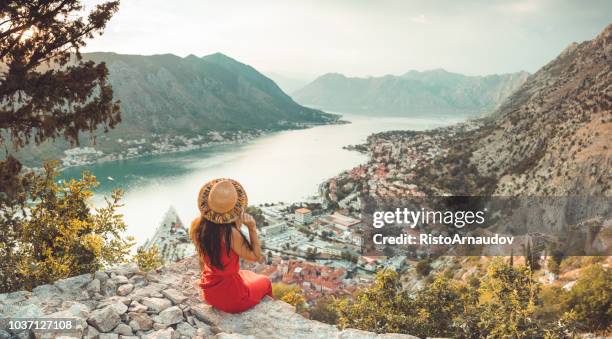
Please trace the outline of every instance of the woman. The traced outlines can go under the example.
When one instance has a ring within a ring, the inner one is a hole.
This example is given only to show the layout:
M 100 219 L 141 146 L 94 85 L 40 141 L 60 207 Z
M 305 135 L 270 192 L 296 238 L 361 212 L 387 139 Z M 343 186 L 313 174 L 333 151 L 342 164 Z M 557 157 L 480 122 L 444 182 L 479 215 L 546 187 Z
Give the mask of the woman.
M 247 206 L 247 197 L 245 191 L 239 183 L 230 179 L 216 179 L 207 183 L 201 188 L 198 198 L 198 205 L 201 215 L 192 222 L 190 229 L 190 235 L 199 255 L 201 271 L 201 280 L 199 284 L 203 293 L 203 297 L 207 303 L 220 310 L 231 313 L 238 313 L 246 310 L 258 304 L 265 295 L 272 296 L 271 282 L 267 277 L 248 271 L 240 270 L 239 257 L 251 261 L 258 261 L 261 257 L 261 250 L 256 231 L 256 223 L 253 217 L 244 211 Z M 244 223 L 249 229 L 249 241 L 239 229 Z

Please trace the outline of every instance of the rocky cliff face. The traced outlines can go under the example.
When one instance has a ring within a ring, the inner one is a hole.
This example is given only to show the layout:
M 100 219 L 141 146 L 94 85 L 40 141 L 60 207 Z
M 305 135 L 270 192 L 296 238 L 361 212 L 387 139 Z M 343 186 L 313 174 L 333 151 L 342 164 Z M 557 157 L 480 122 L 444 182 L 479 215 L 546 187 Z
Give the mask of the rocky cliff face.
M 142 247 L 146 250 L 150 250 L 154 245 L 158 248 L 161 258 L 167 263 L 176 261 L 195 254 L 195 249 L 189 237 L 188 232 L 181 221 L 175 208 L 171 206 L 162 219 L 153 236 L 144 243 Z
M 611 196 L 612 192 L 611 182 L 612 152 L 609 148 L 612 137 L 612 25 L 609 26 L 591 41 L 571 45 L 556 58 L 533 75 L 512 95 L 499 108 L 478 131 L 455 136 L 450 144 L 447 158 L 440 159 L 423 174 L 436 177 L 452 177 L 454 173 L 460 173 L 469 179 L 473 175 L 480 178 L 488 178 L 488 185 L 466 185 L 465 192 L 473 194 L 485 190 L 498 195 L 545 195 L 550 196 L 579 195 Z
M 37 334 L 38 338 L 72 337 L 81 338 L 166 338 L 171 339 L 202 338 L 397 338 L 417 338 L 408 335 L 392 334 L 379 334 L 351 329 L 339 330 L 334 326 L 307 319 L 296 313 L 292 306 L 281 301 L 266 299 L 252 309 L 240 314 L 229 314 L 221 312 L 201 302 L 197 285 L 199 270 L 196 257 L 191 257 L 144 275 L 134 266 L 126 266 L 60 280 L 51 285 L 40 286 L 31 291 L 21 291 L 0 295 L 0 316 L 11 317 L 77 318 L 76 330 L 69 333 L 55 333 Z M 29 333 L 24 332 L 13 334 L 0 330 L 0 338 L 29 338 Z
M 325 74 L 303 88 L 293 93 L 293 96 L 299 103 L 328 110 L 378 116 L 384 115 L 401 116 L 428 116 L 438 114 L 456 114 L 476 116 L 485 113 L 490 113 L 522 84 L 529 74 L 525 72 L 509 74 L 482 76 L 467 76 L 439 69 L 423 72 L 411 71 L 401 76 L 388 75 L 383 77 L 357 78 L 350 78 L 340 74 Z

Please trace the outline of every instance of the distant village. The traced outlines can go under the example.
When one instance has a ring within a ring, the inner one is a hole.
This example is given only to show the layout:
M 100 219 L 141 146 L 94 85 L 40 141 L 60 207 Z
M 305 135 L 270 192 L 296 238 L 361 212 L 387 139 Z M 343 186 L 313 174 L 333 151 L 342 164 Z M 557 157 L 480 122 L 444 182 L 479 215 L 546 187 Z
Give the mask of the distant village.
M 420 165 L 431 162 L 434 158 L 447 156 L 447 148 L 445 144 L 459 133 L 477 129 L 481 124 L 476 121 L 468 121 L 463 123 L 424 132 L 404 131 L 393 131 L 374 134 L 369 136 L 365 145 L 350 146 L 345 148 L 368 153 L 371 160 L 367 163 L 344 172 L 323 184 L 320 193 L 324 200 L 341 208 L 346 208 L 356 211 L 361 209 L 359 196 L 380 197 L 387 198 L 425 196 L 424 187 L 418 187 L 427 181 L 419 178 L 415 170 Z
M 63 168 L 93 164 L 93 163 L 129 159 L 149 155 L 172 153 L 194 150 L 214 145 L 243 143 L 279 129 L 256 129 L 254 130 L 222 131 L 210 131 L 205 134 L 193 136 L 153 134 L 146 138 L 127 139 L 117 138 L 115 144 L 114 151 L 103 151 L 95 147 L 88 146 L 71 148 L 64 151 L 64 155 L 61 160 Z M 316 125 L 331 124 L 343 124 L 348 122 L 341 120 L 334 119 L 319 123 L 313 123 L 278 121 L 278 128 L 285 130 L 309 128 Z M 109 138 L 105 134 L 100 139 Z
M 162 135 L 154 134 L 150 138 L 128 139 L 116 139 L 118 151 L 110 153 L 106 153 L 93 147 L 76 147 L 64 151 L 64 156 L 61 161 L 64 168 L 92 164 L 98 162 L 121 160 L 135 158 L 142 156 L 149 155 L 180 152 L 198 149 L 213 145 L 247 142 L 267 132 L 263 130 L 254 130 L 252 131 L 221 132 L 215 131 L 211 131 L 204 135 L 198 135 L 194 137 Z

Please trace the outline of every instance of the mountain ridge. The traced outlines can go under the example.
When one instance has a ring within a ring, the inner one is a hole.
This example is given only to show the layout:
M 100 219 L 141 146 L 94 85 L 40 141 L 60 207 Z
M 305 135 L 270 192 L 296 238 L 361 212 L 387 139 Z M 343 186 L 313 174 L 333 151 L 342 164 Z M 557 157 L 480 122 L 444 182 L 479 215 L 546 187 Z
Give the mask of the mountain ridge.
M 109 52 L 83 53 L 83 60 L 91 60 L 95 62 L 105 62 L 109 72 L 109 82 L 113 88 L 115 98 L 121 102 L 122 122 L 107 133 L 102 133 L 102 128 L 94 133 L 94 139 L 84 134 L 80 139 L 81 145 L 92 147 L 102 152 L 104 157 L 126 151 L 128 147 L 120 141 L 146 140 L 141 144 L 165 143 L 184 144 L 185 139 L 193 139 L 197 142 L 204 142 L 209 133 L 221 131 L 235 134 L 240 131 L 250 133 L 252 137 L 267 131 L 300 128 L 312 125 L 334 123 L 338 116 L 301 106 L 285 93 L 270 79 L 252 67 L 220 53 L 199 57 L 192 55 L 181 57 L 171 54 L 159 54 L 147 56 Z M 66 141 L 58 140 L 24 148 L 15 155 L 29 166 L 39 166 L 42 160 L 64 157 L 64 151 L 72 147 Z
M 479 115 L 492 110 L 527 78 L 528 73 L 524 71 L 513 73 L 483 76 L 468 76 L 439 69 L 424 71 L 410 70 L 401 75 L 387 75 L 376 77 L 349 77 L 340 73 L 326 73 L 292 94 L 296 101 L 305 105 L 335 111 L 365 114 L 402 116 L 448 114 Z
M 192 55 L 182 58 L 172 54 L 161 54 L 148 56 L 130 55 L 102 52 L 83 54 L 83 59 L 106 63 L 110 74 L 109 79 L 115 93 L 115 97 L 121 100 L 124 121 L 130 121 L 135 117 L 142 118 L 151 113 L 166 113 L 178 118 L 185 115 L 193 115 L 195 124 L 167 121 L 163 128 L 167 130 L 190 131 L 196 128 L 221 130 L 233 129 L 277 128 L 279 120 L 302 122 L 324 122 L 327 115 L 322 112 L 299 106 L 271 80 L 251 67 L 221 53 L 216 53 L 198 58 Z M 135 95 L 146 95 L 146 100 Z M 179 112 L 164 112 L 164 110 L 174 110 Z M 258 116 L 248 112 L 259 112 Z

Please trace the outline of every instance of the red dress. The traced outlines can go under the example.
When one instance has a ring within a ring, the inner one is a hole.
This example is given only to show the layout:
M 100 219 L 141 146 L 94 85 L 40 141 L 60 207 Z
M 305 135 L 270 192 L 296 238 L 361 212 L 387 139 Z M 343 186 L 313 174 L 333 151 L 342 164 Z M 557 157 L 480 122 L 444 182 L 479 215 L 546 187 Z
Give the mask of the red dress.
M 239 256 L 231 249 L 229 257 L 224 250 L 221 251 L 221 262 L 224 267 L 223 271 L 210 264 L 208 258 L 204 257 L 204 264 L 199 285 L 203 294 L 203 299 L 209 304 L 222 311 L 230 313 L 238 313 L 246 310 L 258 304 L 265 295 L 272 296 L 272 292 L 271 283 L 268 277 L 244 270 L 240 270 Z

